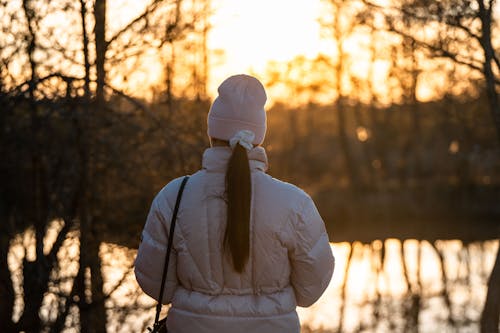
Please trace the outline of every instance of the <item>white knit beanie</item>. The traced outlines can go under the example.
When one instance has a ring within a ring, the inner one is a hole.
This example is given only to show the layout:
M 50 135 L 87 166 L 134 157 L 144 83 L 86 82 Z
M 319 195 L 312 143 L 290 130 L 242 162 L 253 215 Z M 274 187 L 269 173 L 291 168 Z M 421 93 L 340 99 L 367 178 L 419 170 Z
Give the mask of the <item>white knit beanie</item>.
M 245 130 L 249 130 L 256 134 L 252 144 L 261 144 L 264 139 L 266 131 L 266 114 L 264 108 L 267 98 L 266 93 L 263 86 L 259 80 L 249 75 L 240 74 L 227 78 L 218 88 L 218 96 L 214 101 L 208 114 L 208 136 L 214 138 L 225 140 L 230 140 L 238 131 Z

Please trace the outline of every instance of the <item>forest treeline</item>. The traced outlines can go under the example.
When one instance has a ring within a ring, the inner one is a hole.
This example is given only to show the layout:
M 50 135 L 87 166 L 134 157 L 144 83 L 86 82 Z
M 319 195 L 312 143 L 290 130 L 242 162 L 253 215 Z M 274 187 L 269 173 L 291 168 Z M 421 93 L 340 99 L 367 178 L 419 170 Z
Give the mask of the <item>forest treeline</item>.
M 435 239 L 442 238 L 458 238 L 466 240 L 488 239 L 498 233 L 500 208 L 498 204 L 500 160 L 495 130 L 490 121 L 485 98 L 468 99 L 461 96 L 432 102 L 376 108 L 353 101 L 347 102 L 345 130 L 348 134 L 345 142 L 339 139 L 337 104 L 316 106 L 309 105 L 299 109 L 290 109 L 283 105 L 276 105 L 268 114 L 270 120 L 267 147 L 270 157 L 270 173 L 306 188 L 314 197 L 334 239 L 343 240 L 363 239 L 367 241 L 386 237 Z
M 351 101 L 347 107 L 348 115 L 345 130 L 348 134 L 345 148 L 339 140 L 336 105 L 308 105 L 298 109 L 277 103 L 268 112 L 268 134 L 264 144 L 270 159 L 270 174 L 305 188 L 319 203 L 321 212 L 334 234 L 343 231 L 338 227 L 358 229 L 357 222 L 397 219 L 404 229 L 409 223 L 425 223 L 426 218 L 446 225 L 460 218 L 471 225 L 470 240 L 492 237 L 492 229 L 478 230 L 478 220 L 485 219 L 494 227 L 500 213 L 497 199 L 500 192 L 500 156 L 484 99 L 466 99 L 462 97 L 431 102 L 378 108 Z M 146 103 L 148 112 L 136 112 L 133 105 L 114 95 L 112 105 L 121 105 L 119 111 L 107 111 L 104 117 L 97 114 L 85 115 L 84 102 L 78 98 L 39 100 L 41 120 L 35 143 L 30 142 L 32 132 L 31 119 L 25 116 L 30 105 L 29 100 L 17 100 L 11 112 L 4 112 L 2 120 L 6 130 L 2 138 L 2 155 L 6 156 L 2 182 L 8 202 L 24 204 L 16 208 L 19 214 L 26 212 L 33 213 L 25 199 L 33 195 L 32 159 L 30 155 L 35 148 L 43 167 L 44 189 L 50 193 L 39 193 L 44 204 L 50 207 L 51 218 L 57 218 L 80 200 L 83 163 L 92 164 L 91 182 L 96 189 L 88 194 L 94 210 L 93 218 L 109 230 L 108 239 L 131 246 L 136 242 L 153 196 L 171 179 L 201 168 L 201 155 L 208 146 L 206 131 L 206 115 L 211 103 L 207 100 L 180 99 L 173 101 L 176 111 L 170 112 L 163 102 Z M 19 232 L 29 226 L 35 217 L 25 216 L 15 225 Z M 371 229 L 362 234 L 357 230 L 358 238 L 374 239 L 384 234 L 370 235 Z M 81 145 L 92 144 L 92 155 L 82 156 Z M 393 237 L 390 230 L 382 230 L 378 231 Z M 433 237 L 434 230 L 430 230 L 426 237 Z M 116 234 L 115 227 L 125 232 Z M 346 161 L 346 149 L 350 160 Z M 418 131 L 413 125 L 419 123 Z
M 109 1 L 69 1 L 25 0 L 0 2 L 1 29 L 0 48 L 0 264 L 0 332 L 60 332 L 70 325 L 82 332 L 105 332 L 109 314 L 118 308 L 122 316 L 128 309 L 109 303 L 111 290 L 105 291 L 99 250 L 102 243 L 110 241 L 135 247 L 153 195 L 170 179 L 199 169 L 202 151 L 207 147 L 206 116 L 210 103 L 207 91 L 211 51 L 206 47 L 211 9 L 209 1 L 153 0 L 122 26 L 110 28 Z M 330 1 L 325 1 L 329 14 L 322 23 L 337 53 L 312 59 L 298 58 L 285 65 L 271 64 L 265 77 L 271 94 L 278 85 L 285 88 L 282 99 L 269 108 L 269 130 L 265 145 L 268 150 L 272 175 L 302 186 L 314 196 L 333 235 L 367 226 L 370 220 L 387 221 L 387 230 L 405 217 L 416 226 L 430 216 L 442 221 L 464 217 L 464 233 L 476 230 L 491 232 L 491 238 L 498 238 L 498 222 L 500 110 L 498 96 L 500 64 L 492 36 L 498 28 L 492 13 L 495 1 L 460 2 L 450 5 L 439 2 L 429 7 L 425 1 L 398 1 L 389 9 L 367 1 Z M 345 48 L 348 38 L 360 29 L 373 33 L 369 47 L 368 78 L 363 79 L 352 69 L 356 59 Z M 485 333 L 498 326 L 500 259 L 496 258 L 483 317 Z M 134 96 L 126 82 L 151 60 L 159 64 L 161 83 L 150 84 L 148 97 Z M 69 238 L 78 239 L 78 268 L 74 275 L 65 276 L 58 253 Z M 445 80 L 435 100 L 421 103 L 417 96 L 425 75 L 434 72 Z M 370 77 L 377 76 L 375 62 L 383 60 L 392 67 L 386 79 L 391 88 L 385 94 Z M 11 270 L 8 257 L 13 243 L 25 247 L 20 269 Z M 419 27 L 426 24 L 435 26 L 438 32 L 421 37 Z M 409 224 L 397 223 L 402 228 L 400 237 L 411 236 Z M 28 243 L 19 238 L 29 230 L 34 235 Z M 489 229 L 477 228 L 479 221 L 487 221 Z M 397 36 L 391 45 L 387 36 Z

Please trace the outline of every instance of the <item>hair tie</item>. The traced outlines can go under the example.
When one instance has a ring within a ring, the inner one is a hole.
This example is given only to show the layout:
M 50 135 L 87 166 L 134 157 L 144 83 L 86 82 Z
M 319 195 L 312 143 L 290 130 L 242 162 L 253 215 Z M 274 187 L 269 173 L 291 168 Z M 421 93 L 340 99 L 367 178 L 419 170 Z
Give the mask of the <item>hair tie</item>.
M 240 144 L 243 147 L 248 151 L 252 149 L 253 147 L 253 143 L 252 143 L 255 137 L 255 133 L 249 130 L 240 130 L 229 140 L 229 144 L 233 150 L 236 145 L 236 144 Z

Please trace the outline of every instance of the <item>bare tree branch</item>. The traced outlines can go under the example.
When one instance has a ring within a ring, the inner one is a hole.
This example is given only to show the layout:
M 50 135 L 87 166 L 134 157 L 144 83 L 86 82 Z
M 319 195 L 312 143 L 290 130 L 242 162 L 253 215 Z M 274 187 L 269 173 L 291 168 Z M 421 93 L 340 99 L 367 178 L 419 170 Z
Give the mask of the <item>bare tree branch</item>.
M 424 48 L 432 52 L 434 56 L 449 59 L 458 64 L 466 66 L 475 71 L 482 73 L 483 71 L 483 64 L 476 60 L 472 59 L 469 60 L 461 58 L 458 54 L 452 52 L 444 48 L 418 39 L 408 33 L 396 28 L 394 25 L 390 24 L 389 28 L 385 30 L 389 32 L 395 33 L 403 37 L 408 39 L 419 46 Z M 387 10 L 387 8 L 367 0 L 362 0 L 363 3 L 371 8 L 383 11 Z M 390 9 L 402 12 L 406 15 L 413 15 L 414 18 L 419 18 L 412 14 L 400 8 L 390 7 Z M 474 36 L 474 38 L 480 38 L 480 36 L 476 35 L 468 28 L 455 26 L 458 28 L 468 29 Z M 498 61 L 498 57 L 494 56 L 495 62 L 500 70 L 500 62 Z M 495 77 L 495 84 L 500 86 L 500 79 Z M 479 6 L 484 8 L 484 5 L 481 0 L 478 0 Z M 375 28 L 372 25 L 371 28 Z
M 498 70 L 499 72 L 500 70 L 500 58 L 498 54 L 494 51 L 493 54 L 493 58 Z
M 454 27 L 459 29 L 465 32 L 468 36 L 477 40 L 478 41 L 480 41 L 481 37 L 475 33 L 468 27 L 459 23 L 460 22 L 448 21 L 447 24 Z
M 71 76 L 63 75 L 65 74 L 55 72 L 47 75 L 43 77 L 39 77 L 35 80 L 34 81 L 30 79 L 30 80 L 25 81 L 15 87 L 8 92 L 10 94 L 15 95 L 22 94 L 26 93 L 29 89 L 35 89 L 36 86 L 41 83 L 49 79 L 56 77 L 60 78 L 66 81 L 75 81 L 84 80 L 84 78 L 75 77 Z M 22 87 L 27 86 L 26 89 Z
M 73 285 L 69 295 L 58 295 L 61 299 L 64 304 L 61 311 L 58 313 L 57 317 L 52 326 L 49 333 L 57 333 L 61 332 L 64 327 L 65 322 L 67 317 L 69 313 L 69 308 L 76 303 L 73 298 L 78 294 L 78 288 L 80 287 L 78 282 L 76 278 L 73 279 Z M 81 274 L 83 268 L 80 264 L 78 271 L 77 276 Z
M 161 0 L 155 0 L 149 5 L 148 5 L 144 12 L 131 21 L 114 35 L 110 38 L 107 42 L 108 45 L 112 43 L 136 24 L 142 20 L 147 18 L 148 15 L 154 11 L 159 3 L 163 1 Z
M 470 28 L 470 27 L 464 25 L 459 22 L 459 20 L 445 20 L 445 24 L 459 29 L 465 32 L 468 36 L 477 40 L 478 41 L 480 41 L 481 37 L 481 36 L 473 32 Z M 399 11 L 400 12 L 404 15 L 411 18 L 424 23 L 429 21 L 429 17 L 425 16 L 419 15 L 417 13 L 409 11 L 404 8 L 400 7 L 391 6 L 390 9 Z
M 62 246 L 64 241 L 73 224 L 72 220 L 68 219 L 65 219 L 63 228 L 60 230 L 55 241 L 52 246 L 51 250 L 50 251 L 46 256 L 52 264 L 51 263 L 52 267 L 57 260 L 57 254 Z
M 489 15 L 491 15 L 493 10 L 494 4 L 496 0 L 489 0 L 488 5 L 489 5 L 488 10 Z
M 132 261 L 128 266 L 126 270 L 123 274 L 121 278 L 115 284 L 110 290 L 107 294 L 104 295 L 104 299 L 106 299 L 110 298 L 113 293 L 121 286 L 122 286 L 125 281 L 126 280 L 129 273 L 133 270 L 134 266 L 134 261 Z

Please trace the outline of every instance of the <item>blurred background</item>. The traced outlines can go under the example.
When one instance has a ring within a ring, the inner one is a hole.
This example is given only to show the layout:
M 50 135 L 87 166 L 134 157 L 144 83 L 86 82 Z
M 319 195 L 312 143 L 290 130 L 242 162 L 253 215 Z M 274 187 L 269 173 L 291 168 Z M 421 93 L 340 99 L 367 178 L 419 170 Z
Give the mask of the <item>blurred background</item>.
M 325 295 L 311 308 L 298 310 L 305 332 L 498 332 L 500 312 L 500 22 L 500 5 L 494 0 L 427 1 L 423 0 L 78 0 L 0 0 L 0 332 L 140 332 L 153 322 L 154 302 L 140 291 L 133 276 L 133 262 L 145 218 L 154 195 L 171 179 L 200 169 L 202 151 L 207 148 L 206 115 L 219 83 L 229 75 L 240 73 L 256 75 L 268 89 L 268 133 L 264 145 L 270 158 L 270 175 L 299 185 L 312 195 L 325 221 L 337 262 L 335 274 Z

